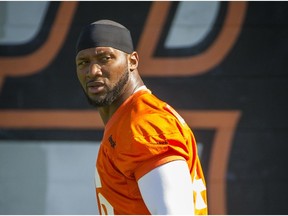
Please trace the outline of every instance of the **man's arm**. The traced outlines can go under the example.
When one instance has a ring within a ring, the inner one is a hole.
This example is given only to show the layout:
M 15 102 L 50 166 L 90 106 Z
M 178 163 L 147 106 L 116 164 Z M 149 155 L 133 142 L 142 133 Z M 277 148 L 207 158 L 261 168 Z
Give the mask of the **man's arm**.
M 151 214 L 160 214 L 164 215 L 171 214 L 185 214 L 194 215 L 194 207 L 193 196 L 192 181 L 190 175 L 189 169 L 187 163 L 183 160 L 177 160 L 165 164 L 158 167 L 149 172 L 142 177 L 138 180 L 138 184 L 141 194 L 146 205 Z

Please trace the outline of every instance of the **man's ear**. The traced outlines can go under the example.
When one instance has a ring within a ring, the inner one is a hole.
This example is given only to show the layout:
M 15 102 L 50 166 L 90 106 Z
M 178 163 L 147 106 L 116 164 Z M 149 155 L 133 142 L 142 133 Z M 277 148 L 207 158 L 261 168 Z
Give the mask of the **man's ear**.
M 132 52 L 129 56 L 129 67 L 130 71 L 133 71 L 138 68 L 139 57 L 137 52 L 136 51 Z

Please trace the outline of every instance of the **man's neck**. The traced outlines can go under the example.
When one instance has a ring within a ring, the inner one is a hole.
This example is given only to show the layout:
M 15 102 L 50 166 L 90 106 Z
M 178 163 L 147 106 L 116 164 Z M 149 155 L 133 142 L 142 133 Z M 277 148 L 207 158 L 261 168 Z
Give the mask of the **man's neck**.
M 102 120 L 105 126 L 109 120 L 116 111 L 124 102 L 125 101 L 132 95 L 137 92 L 143 89 L 147 89 L 145 85 L 143 83 L 140 85 L 135 87 L 133 90 L 130 88 L 132 90 L 125 91 L 122 96 L 115 100 L 111 105 L 103 107 L 99 107 L 98 110 Z

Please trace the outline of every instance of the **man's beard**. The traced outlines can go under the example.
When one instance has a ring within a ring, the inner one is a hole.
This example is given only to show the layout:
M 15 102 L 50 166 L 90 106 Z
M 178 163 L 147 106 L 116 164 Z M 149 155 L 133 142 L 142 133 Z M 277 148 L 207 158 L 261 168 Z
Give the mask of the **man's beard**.
M 109 90 L 104 98 L 100 98 L 94 99 L 90 98 L 88 94 L 84 91 L 85 94 L 89 103 L 93 106 L 96 107 L 102 107 L 110 105 L 121 95 L 125 86 L 128 81 L 129 77 L 129 72 L 127 69 L 126 72 L 121 76 L 119 80 L 112 89 Z

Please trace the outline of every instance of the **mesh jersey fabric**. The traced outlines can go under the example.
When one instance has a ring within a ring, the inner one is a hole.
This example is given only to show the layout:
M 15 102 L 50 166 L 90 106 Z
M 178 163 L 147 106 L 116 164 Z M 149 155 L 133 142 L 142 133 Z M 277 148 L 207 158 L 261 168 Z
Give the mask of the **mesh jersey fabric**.
M 112 116 L 105 127 L 104 135 L 99 150 L 96 165 L 96 172 L 95 176 L 97 200 L 100 214 L 119 214 L 123 215 L 134 214 L 150 214 L 141 197 L 137 182 L 141 177 L 158 166 L 174 160 L 185 160 L 190 170 L 191 181 L 201 181 L 205 187 L 200 192 L 194 191 L 195 214 L 207 214 L 206 184 L 199 159 L 197 153 L 197 146 L 192 132 L 185 122 L 172 107 L 160 100 L 147 89 L 138 91 L 128 98 L 117 110 Z M 202 202 L 199 207 L 199 201 Z

